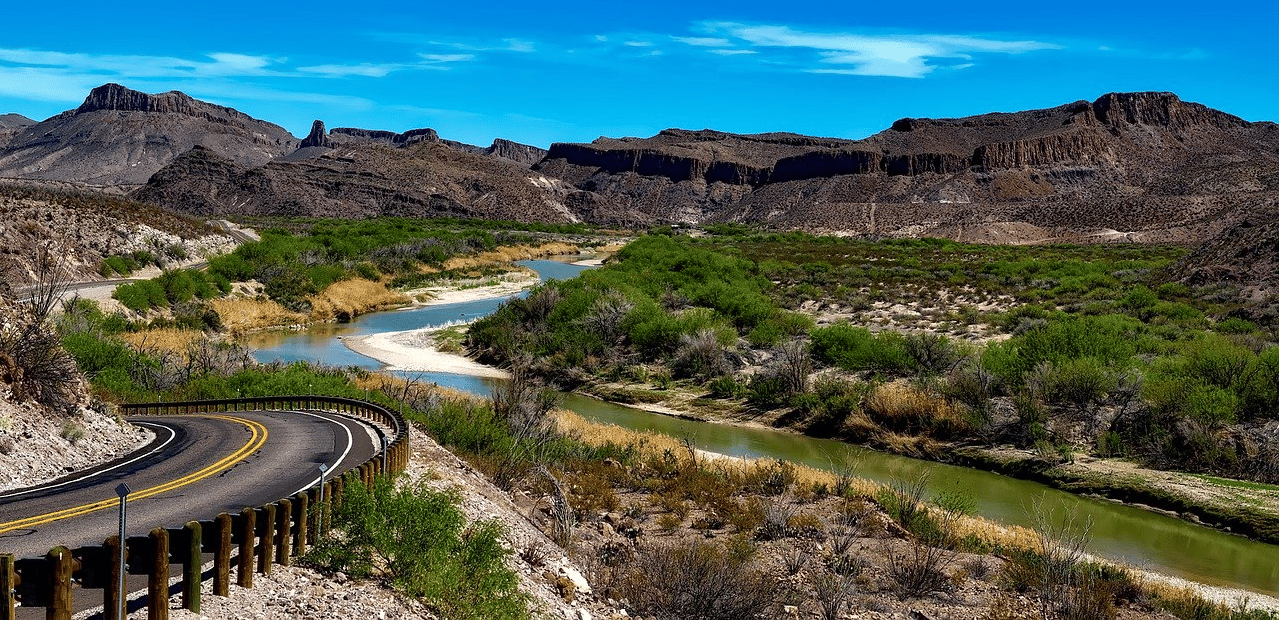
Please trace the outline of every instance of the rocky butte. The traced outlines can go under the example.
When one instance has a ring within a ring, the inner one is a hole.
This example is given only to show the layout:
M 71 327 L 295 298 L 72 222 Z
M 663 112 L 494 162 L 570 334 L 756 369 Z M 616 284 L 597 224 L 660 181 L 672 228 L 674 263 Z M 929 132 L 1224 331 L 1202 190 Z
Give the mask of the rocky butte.
M 158 170 L 198 144 L 243 165 L 255 166 L 296 150 L 299 141 L 280 126 L 253 118 L 234 109 L 203 102 L 176 91 L 153 95 L 137 92 L 116 84 L 107 84 L 92 90 L 81 106 L 29 126 L 13 135 L 0 153 L 0 176 L 74 182 L 101 185 L 140 185 Z

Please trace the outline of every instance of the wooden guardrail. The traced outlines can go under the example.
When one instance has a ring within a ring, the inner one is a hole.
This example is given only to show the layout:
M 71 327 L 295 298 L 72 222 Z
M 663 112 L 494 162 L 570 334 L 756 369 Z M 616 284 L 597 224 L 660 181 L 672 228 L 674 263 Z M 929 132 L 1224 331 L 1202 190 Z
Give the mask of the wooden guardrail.
M 329 411 L 368 419 L 392 429 L 390 442 L 366 462 L 335 474 L 322 485 L 262 506 L 246 507 L 236 515 L 221 513 L 213 520 L 191 521 L 178 528 L 156 528 L 144 537 L 109 537 L 100 545 L 75 548 L 55 547 L 42 557 L 17 559 L 11 554 L 0 554 L 0 620 L 15 620 L 17 607 L 45 607 L 48 620 L 71 620 L 73 587 L 103 590 L 104 619 L 120 620 L 116 584 L 121 572 L 148 577 L 148 620 L 168 620 L 169 574 L 171 565 L 181 565 L 182 607 L 199 614 L 204 553 L 213 554 L 212 594 L 227 597 L 232 569 L 232 551 L 239 549 L 235 570 L 239 587 L 251 588 L 254 572 L 269 574 L 272 564 L 287 565 L 328 531 L 330 510 L 341 504 L 346 473 L 368 487 L 379 472 L 404 472 L 410 455 L 407 421 L 398 413 L 374 403 L 354 399 L 314 396 L 283 396 L 179 402 L 135 403 L 120 405 L 122 415 L 169 415 L 245 411 Z M 126 548 L 125 566 L 119 566 L 120 545 Z

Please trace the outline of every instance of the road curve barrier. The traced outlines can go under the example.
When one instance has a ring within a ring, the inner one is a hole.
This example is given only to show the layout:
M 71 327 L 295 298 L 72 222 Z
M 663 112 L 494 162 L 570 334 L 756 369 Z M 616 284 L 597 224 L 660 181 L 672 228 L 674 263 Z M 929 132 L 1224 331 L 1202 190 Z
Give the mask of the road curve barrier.
M 318 396 L 279 396 L 176 402 L 132 403 L 119 405 L 122 416 L 203 414 L 243 411 L 325 411 L 371 420 L 387 442 L 369 460 L 346 471 L 336 471 L 324 484 L 261 506 L 246 507 L 237 514 L 222 513 L 212 520 L 188 522 L 173 528 L 155 528 L 147 536 L 109 537 L 102 544 L 71 549 L 57 545 L 44 556 L 24 559 L 0 552 L 0 620 L 15 620 L 17 607 L 44 607 L 49 620 L 71 620 L 73 590 L 102 589 L 105 620 L 120 620 L 116 586 L 122 570 L 129 575 L 147 575 L 148 587 L 148 620 L 168 620 L 169 572 L 175 565 L 180 572 L 181 607 L 200 613 L 200 590 L 206 556 L 212 554 L 212 594 L 227 597 L 232 571 L 232 553 L 236 552 L 235 570 L 238 586 L 251 588 L 254 573 L 269 574 L 273 564 L 287 565 L 328 532 L 330 512 L 342 502 L 344 484 L 355 481 L 370 487 L 377 474 L 404 472 L 410 456 L 408 424 L 400 413 L 374 403 L 355 399 Z M 118 561 L 123 544 L 126 558 L 123 568 Z

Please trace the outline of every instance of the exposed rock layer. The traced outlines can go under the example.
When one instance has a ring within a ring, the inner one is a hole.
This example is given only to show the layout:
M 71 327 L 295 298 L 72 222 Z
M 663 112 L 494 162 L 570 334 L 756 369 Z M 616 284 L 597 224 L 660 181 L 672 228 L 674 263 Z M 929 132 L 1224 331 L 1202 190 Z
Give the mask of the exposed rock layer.
M 556 144 L 533 169 L 595 194 L 608 211 L 661 222 L 748 221 L 783 227 L 873 235 L 938 236 L 993 242 L 1084 241 L 1109 240 L 1194 242 L 1211 236 L 1252 205 L 1272 201 L 1279 188 L 1279 130 L 1274 123 L 1252 123 L 1166 93 L 1112 93 L 1095 100 L 1017 113 L 994 113 L 958 119 L 901 119 L 883 132 L 859 141 L 780 134 L 737 135 L 711 131 L 666 130 L 650 138 L 600 138 L 589 144 Z

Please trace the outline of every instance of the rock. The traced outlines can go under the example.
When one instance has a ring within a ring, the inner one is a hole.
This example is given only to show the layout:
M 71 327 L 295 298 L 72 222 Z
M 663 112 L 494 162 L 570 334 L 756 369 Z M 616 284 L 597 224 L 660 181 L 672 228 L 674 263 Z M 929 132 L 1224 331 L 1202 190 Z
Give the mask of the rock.
M 583 594 L 590 594 L 592 590 L 589 584 L 582 574 L 578 570 L 571 566 L 564 564 L 558 568 L 559 574 L 571 581 L 577 591 Z
M 312 128 L 308 136 L 301 141 L 299 148 L 317 147 L 330 148 L 334 148 L 334 143 L 329 137 L 325 129 L 325 125 L 323 121 L 318 119 L 313 122 Z

